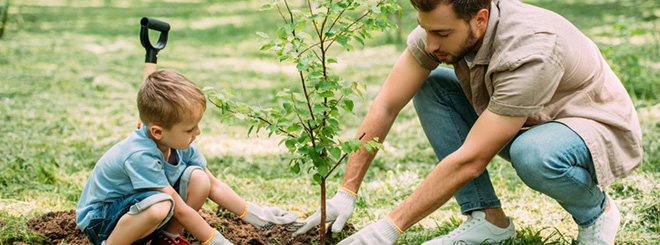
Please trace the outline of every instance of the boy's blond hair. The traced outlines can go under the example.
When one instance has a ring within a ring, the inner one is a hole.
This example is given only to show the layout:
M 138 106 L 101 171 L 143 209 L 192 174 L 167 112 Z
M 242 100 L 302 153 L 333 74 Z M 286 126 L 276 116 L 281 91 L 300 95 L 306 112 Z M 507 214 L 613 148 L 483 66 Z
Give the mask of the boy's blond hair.
M 204 111 L 206 108 L 206 100 L 202 90 L 192 82 L 182 75 L 175 71 L 170 69 L 163 69 L 155 72 L 148 76 L 140 88 L 137 98 L 138 109 L 140 114 L 140 119 L 144 125 L 150 125 L 156 124 L 166 129 L 170 129 L 175 124 L 181 122 L 183 117 L 189 116 L 196 104 L 200 104 Z

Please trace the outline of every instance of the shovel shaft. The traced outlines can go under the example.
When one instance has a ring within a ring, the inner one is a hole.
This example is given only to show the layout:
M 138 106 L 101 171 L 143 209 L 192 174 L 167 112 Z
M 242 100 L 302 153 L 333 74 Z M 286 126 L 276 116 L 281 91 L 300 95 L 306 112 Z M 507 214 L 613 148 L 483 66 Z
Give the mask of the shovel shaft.
M 144 68 L 143 78 L 142 81 L 145 81 L 150 74 L 156 71 L 157 67 L 157 64 L 155 63 L 145 63 Z

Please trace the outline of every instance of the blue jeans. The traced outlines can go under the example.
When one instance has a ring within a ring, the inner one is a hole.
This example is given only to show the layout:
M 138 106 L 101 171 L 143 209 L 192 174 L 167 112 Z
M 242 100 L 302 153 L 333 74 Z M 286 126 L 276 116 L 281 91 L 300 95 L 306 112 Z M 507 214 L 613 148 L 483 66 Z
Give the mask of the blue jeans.
M 137 194 L 116 199 L 111 203 L 104 205 L 103 208 L 95 213 L 95 217 L 91 219 L 89 225 L 82 231 L 91 243 L 96 245 L 101 244 L 110 236 L 120 218 L 127 213 L 132 214 L 136 214 L 156 203 L 160 201 L 167 200 L 173 201 L 170 195 L 157 191 L 144 191 Z M 146 237 L 135 242 L 132 244 L 145 244 L 148 242 L 163 229 L 173 214 L 173 208 L 167 217 L 155 231 Z
M 521 130 L 499 154 L 503 158 L 511 162 L 521 180 L 531 188 L 549 196 L 557 201 L 570 214 L 579 226 L 589 226 L 604 212 L 606 203 L 606 194 L 598 187 L 593 162 L 588 148 L 580 136 L 560 122 L 549 122 L 526 130 Z M 440 67 L 433 71 L 413 98 L 414 105 L 423 129 L 440 161 L 463 145 L 469 131 L 479 117 L 469 102 L 452 70 Z M 472 180 L 458 191 L 454 196 L 464 214 L 479 209 L 501 207 L 501 203 L 494 190 L 487 169 L 480 176 Z
M 96 217 L 91 220 L 89 225 L 85 228 L 83 232 L 91 243 L 96 245 L 101 243 L 106 240 L 114 229 L 121 217 L 125 214 L 137 214 L 154 204 L 161 201 L 169 200 L 173 203 L 175 202 L 170 195 L 157 191 L 146 191 L 114 200 L 112 203 L 107 203 L 102 209 L 95 213 Z M 173 187 L 183 200 L 187 200 L 187 189 L 193 170 L 199 170 L 203 171 L 202 167 L 195 166 L 188 166 L 181 175 Z M 146 237 L 135 242 L 132 244 L 145 244 L 157 235 L 163 230 L 170 219 L 173 215 L 173 205 L 169 214 L 161 223 L 156 230 Z

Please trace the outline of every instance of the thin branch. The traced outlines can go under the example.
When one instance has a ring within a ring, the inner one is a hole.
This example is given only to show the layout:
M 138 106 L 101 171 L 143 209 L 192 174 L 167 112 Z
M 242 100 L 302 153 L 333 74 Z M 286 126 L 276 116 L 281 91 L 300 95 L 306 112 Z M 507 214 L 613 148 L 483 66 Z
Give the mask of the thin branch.
M 285 24 L 289 24 L 288 23 L 284 15 L 281 11 L 280 6 L 279 8 L 279 4 L 276 5 L 277 9 L 277 10 L 280 15 L 283 19 L 285 23 Z
M 257 119 L 269 125 L 270 126 L 274 125 L 274 124 L 264 118 L 259 116 L 259 117 L 249 114 L 247 116 L 252 118 Z M 277 130 L 285 134 L 290 137 L 295 138 L 297 137 L 276 125 L 275 126 L 279 129 Z M 220 106 L 213 101 L 209 99 L 209 103 L 210 102 L 214 105 L 219 108 L 221 108 Z M 237 112 L 233 110 L 229 109 L 227 110 L 235 115 Z
M 321 31 L 320 33 L 317 25 L 316 20 L 312 20 L 312 22 L 316 31 L 318 36 L 321 37 Z M 314 15 L 314 14 L 311 4 L 310 0 L 308 0 L 307 3 L 308 3 L 308 7 L 310 12 L 310 16 Z
M 338 166 L 348 154 L 349 153 L 344 153 L 331 169 L 330 169 L 328 173 L 324 178 L 327 178 Z M 362 132 L 364 133 L 359 137 L 360 141 L 366 134 L 366 132 Z
M 303 89 L 307 103 L 307 104 L 312 120 L 316 120 L 312 109 L 311 104 L 307 90 L 304 76 L 302 71 L 299 72 L 302 84 Z

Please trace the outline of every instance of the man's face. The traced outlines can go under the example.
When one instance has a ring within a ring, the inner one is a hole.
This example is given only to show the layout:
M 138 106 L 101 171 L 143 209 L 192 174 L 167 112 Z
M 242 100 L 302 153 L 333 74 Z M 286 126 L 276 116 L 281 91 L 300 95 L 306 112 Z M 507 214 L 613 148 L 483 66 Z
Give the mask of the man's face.
M 427 38 L 426 51 L 435 54 L 438 59 L 443 63 L 452 64 L 457 62 L 464 58 L 467 53 L 478 50 L 479 38 L 475 35 L 476 23 L 474 17 L 469 23 L 457 17 L 451 5 L 440 4 L 432 12 L 426 12 L 418 11 L 418 21 L 421 27 L 426 30 Z

